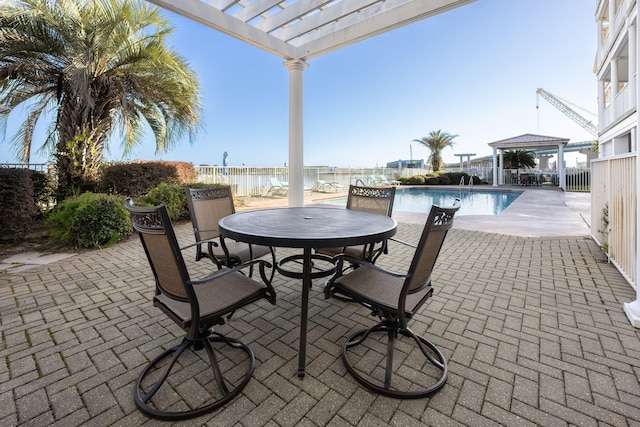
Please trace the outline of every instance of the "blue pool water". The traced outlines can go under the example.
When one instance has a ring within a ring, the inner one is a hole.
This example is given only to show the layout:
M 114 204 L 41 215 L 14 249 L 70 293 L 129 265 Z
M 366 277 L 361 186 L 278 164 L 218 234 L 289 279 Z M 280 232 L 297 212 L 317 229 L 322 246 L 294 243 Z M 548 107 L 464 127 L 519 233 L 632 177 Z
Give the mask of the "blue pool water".
M 461 201 L 461 207 L 457 215 L 498 215 L 512 203 L 522 193 L 513 191 L 494 191 L 474 189 L 442 189 L 411 187 L 398 189 L 395 196 L 393 210 L 410 212 L 427 213 L 432 205 L 450 206 L 458 197 Z M 322 201 L 326 203 L 346 205 L 346 198 L 338 198 Z

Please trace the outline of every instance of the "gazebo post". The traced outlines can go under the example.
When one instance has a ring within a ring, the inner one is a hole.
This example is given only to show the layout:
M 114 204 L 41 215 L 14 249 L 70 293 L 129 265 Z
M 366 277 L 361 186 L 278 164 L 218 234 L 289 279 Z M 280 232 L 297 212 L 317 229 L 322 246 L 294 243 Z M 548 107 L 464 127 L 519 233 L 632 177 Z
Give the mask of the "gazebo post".
M 562 190 L 566 191 L 566 171 L 564 157 L 564 146 L 566 145 L 562 144 L 558 144 L 558 166 L 559 182 L 559 186 Z
M 498 187 L 497 175 L 498 171 L 497 158 L 497 148 L 493 147 L 493 157 L 492 161 L 493 165 L 493 187 Z
M 505 182 L 504 177 L 504 150 L 500 148 L 500 160 L 499 165 L 500 163 L 499 172 L 499 181 L 500 185 L 504 185 Z

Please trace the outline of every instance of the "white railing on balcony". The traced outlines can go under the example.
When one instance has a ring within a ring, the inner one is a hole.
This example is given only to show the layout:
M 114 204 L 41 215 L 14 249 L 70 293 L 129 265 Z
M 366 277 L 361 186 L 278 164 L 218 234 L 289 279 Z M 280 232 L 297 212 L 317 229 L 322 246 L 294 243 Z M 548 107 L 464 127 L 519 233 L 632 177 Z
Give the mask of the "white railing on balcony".
M 636 76 L 633 76 L 632 78 L 615 97 L 612 103 L 609 104 L 604 110 L 599 120 L 600 121 L 599 126 L 600 131 L 604 130 L 621 118 L 626 116 L 631 111 L 635 109 L 637 104 L 636 85 Z
M 611 261 L 631 285 L 635 287 L 637 250 L 636 229 L 636 203 L 637 198 L 636 179 L 636 153 L 592 161 L 592 172 L 593 184 L 591 190 L 591 231 L 593 239 L 601 246 Z
M 624 0 L 620 5 L 613 19 L 610 18 L 609 26 L 605 37 L 603 37 L 601 47 L 600 45 L 596 53 L 596 64 L 599 69 L 607 57 L 613 44 L 621 30 L 626 26 L 626 18 L 628 15 L 631 7 L 635 0 Z

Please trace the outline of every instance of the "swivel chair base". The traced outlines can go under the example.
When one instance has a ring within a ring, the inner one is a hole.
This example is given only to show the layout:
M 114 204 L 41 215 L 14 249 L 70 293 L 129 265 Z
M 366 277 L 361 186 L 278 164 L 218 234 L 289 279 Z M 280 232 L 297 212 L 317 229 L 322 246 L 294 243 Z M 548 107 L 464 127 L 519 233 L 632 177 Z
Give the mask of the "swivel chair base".
M 426 339 L 413 333 L 409 328 L 399 329 L 396 321 L 384 319 L 372 328 L 358 331 L 347 338 L 342 348 L 342 360 L 348 372 L 362 385 L 371 391 L 393 398 L 406 399 L 412 399 L 430 396 L 440 390 L 445 384 L 448 372 L 446 359 L 440 350 L 432 343 Z M 393 365 L 393 358 L 395 342 L 398 333 L 413 339 L 429 363 L 436 368 L 435 372 L 439 372 L 434 383 L 426 387 L 422 387 L 417 389 L 401 390 L 392 387 Z M 357 370 L 347 357 L 348 350 L 363 343 L 373 333 L 386 332 L 388 339 L 386 353 L 386 364 L 384 373 L 385 379 L 377 381 L 369 375 L 365 375 Z
M 134 401 L 141 412 L 152 418 L 164 420 L 181 420 L 196 417 L 214 411 L 234 399 L 248 383 L 251 378 L 255 364 L 255 357 L 251 349 L 245 344 L 239 341 L 214 332 L 208 331 L 206 336 L 194 341 L 184 338 L 182 343 L 167 350 L 154 359 L 146 366 L 137 379 L 134 392 Z M 154 403 L 152 399 L 167 379 L 179 357 L 192 345 L 194 351 L 204 348 L 206 350 L 213 373 L 215 382 L 219 388 L 218 393 L 202 406 L 186 410 L 174 410 L 160 409 L 163 403 L 159 401 Z M 244 352 L 248 357 L 249 366 L 243 377 L 236 380 L 232 384 L 224 379 L 212 346 L 212 342 L 225 344 L 231 348 Z M 153 373 L 159 369 L 164 369 L 158 380 L 145 390 L 143 390 L 143 383 L 148 374 Z M 159 363 L 172 356 L 167 366 L 162 368 L 155 368 Z

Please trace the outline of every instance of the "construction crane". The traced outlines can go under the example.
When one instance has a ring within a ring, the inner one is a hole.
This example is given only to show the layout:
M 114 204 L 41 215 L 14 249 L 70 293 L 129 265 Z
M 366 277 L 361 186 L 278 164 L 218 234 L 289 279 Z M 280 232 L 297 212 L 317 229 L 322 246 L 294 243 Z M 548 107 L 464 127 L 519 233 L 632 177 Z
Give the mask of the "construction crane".
M 596 138 L 598 135 L 598 127 L 590 121 L 580 115 L 555 96 L 541 88 L 537 88 L 536 93 L 541 96 L 547 101 L 578 124 Z M 537 104 L 535 108 L 538 108 Z

